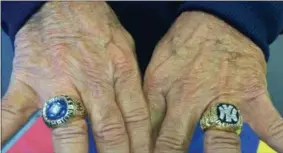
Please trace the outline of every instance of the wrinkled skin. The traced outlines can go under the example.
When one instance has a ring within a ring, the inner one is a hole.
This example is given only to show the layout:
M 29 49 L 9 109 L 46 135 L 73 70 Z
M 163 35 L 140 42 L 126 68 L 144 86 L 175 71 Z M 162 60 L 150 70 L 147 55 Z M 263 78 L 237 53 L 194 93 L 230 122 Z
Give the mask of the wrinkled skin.
M 41 108 L 43 103 L 51 97 L 63 94 L 69 95 L 81 101 L 86 109 L 89 117 L 99 153 L 150 153 L 152 145 L 155 153 L 178 153 L 185 152 L 189 144 L 194 129 L 203 112 L 213 104 L 225 101 L 235 104 L 240 109 L 244 119 L 256 132 L 259 136 L 278 152 L 283 152 L 283 125 L 282 117 L 278 113 L 271 103 L 266 86 L 266 65 L 261 50 L 251 41 L 236 30 L 216 17 L 200 12 L 186 12 L 180 15 L 168 32 L 156 47 L 146 73 L 143 90 L 146 97 L 146 103 L 142 90 L 140 76 L 135 56 L 134 42 L 129 34 L 121 25 L 110 8 L 103 2 L 91 2 L 85 3 L 71 2 L 47 2 L 43 8 L 30 19 L 17 34 L 15 45 L 15 55 L 11 82 L 7 93 L 3 99 L 1 109 L 2 145 L 18 129 L 24 124 L 32 113 Z M 67 125 L 52 130 L 52 134 L 55 152 L 66 153 L 88 153 L 87 125 L 84 119 L 76 118 Z M 217 130 L 206 130 L 205 135 L 205 153 L 240 153 L 240 143 L 239 138 L 236 134 Z M 150 137 L 151 133 L 148 106 L 150 111 L 153 132 L 151 142 Z
M 15 56 L 13 66 L 12 80 L 8 91 L 3 100 L 2 107 L 2 144 L 18 129 L 25 123 L 30 115 L 42 106 L 45 101 L 54 96 L 65 94 L 81 101 L 88 112 L 88 116 L 91 122 L 97 148 L 100 153 L 128 153 L 132 152 L 139 153 L 149 152 L 150 138 L 150 125 L 148 108 L 143 95 L 140 76 L 135 56 L 134 43 L 131 37 L 121 25 L 113 12 L 105 2 L 49 2 L 44 5 L 42 9 L 31 18 L 17 34 L 15 44 Z M 88 153 L 88 143 L 87 126 L 85 120 L 80 118 L 76 118 L 66 126 L 52 130 L 52 134 L 55 152 L 62 153 Z
M 268 94 L 266 82 L 266 65 L 264 57 L 261 50 L 247 38 L 226 23 L 219 19 L 206 13 L 198 12 L 186 12 L 181 14 L 165 36 L 159 43 L 155 49 L 153 56 L 147 70 L 145 79 L 144 90 L 149 104 L 153 129 L 153 139 L 156 140 L 154 153 L 181 153 L 185 152 L 189 144 L 193 131 L 203 112 L 214 104 L 221 102 L 228 102 L 234 104 L 239 108 L 244 119 L 260 137 L 272 147 L 279 152 L 283 152 L 283 122 L 282 118 L 273 106 Z M 240 137 L 233 133 L 210 129 L 205 132 L 204 144 L 206 153 L 240 153 Z

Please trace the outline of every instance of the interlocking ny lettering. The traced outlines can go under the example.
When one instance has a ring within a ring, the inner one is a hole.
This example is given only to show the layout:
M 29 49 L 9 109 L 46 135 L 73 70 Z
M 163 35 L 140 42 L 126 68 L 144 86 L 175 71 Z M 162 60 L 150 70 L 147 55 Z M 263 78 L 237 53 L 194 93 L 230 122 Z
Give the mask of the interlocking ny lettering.
M 238 120 L 237 115 L 237 111 L 233 106 L 229 105 L 220 105 L 222 106 L 218 107 L 220 114 L 219 118 L 222 120 L 226 119 L 224 120 L 227 122 L 232 122 L 232 120 L 235 122 L 239 121 Z

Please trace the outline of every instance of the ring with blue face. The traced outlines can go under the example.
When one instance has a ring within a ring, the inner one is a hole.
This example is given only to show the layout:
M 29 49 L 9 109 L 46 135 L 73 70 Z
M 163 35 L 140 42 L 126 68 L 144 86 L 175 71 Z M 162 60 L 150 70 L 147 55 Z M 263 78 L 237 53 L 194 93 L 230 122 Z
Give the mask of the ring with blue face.
M 46 101 L 44 105 L 42 113 L 43 119 L 46 125 L 51 128 L 55 128 L 66 124 L 67 123 L 72 119 L 75 117 L 79 117 L 78 116 L 83 118 L 85 114 L 85 112 L 84 108 L 81 103 L 74 99 L 66 95 L 61 95 L 63 96 L 56 96 Z

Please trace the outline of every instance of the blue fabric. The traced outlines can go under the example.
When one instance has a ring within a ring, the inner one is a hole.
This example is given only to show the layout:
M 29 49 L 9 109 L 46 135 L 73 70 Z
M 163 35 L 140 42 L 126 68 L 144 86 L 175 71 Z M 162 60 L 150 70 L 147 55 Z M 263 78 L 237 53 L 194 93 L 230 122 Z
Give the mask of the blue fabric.
M 30 2 L 15 1 L 11 2 L 5 1 L 6 2 L 1 2 L 2 14 L 2 19 L 1 24 L 3 29 L 9 36 L 12 40 L 13 42 L 17 32 L 28 19 L 45 3 L 43 2 L 36 2 L 28 1 Z
M 259 141 L 260 140 L 258 136 L 256 134 L 250 127 L 247 123 L 244 123 L 242 129 L 242 131 L 240 135 L 241 141 L 241 149 L 242 153 L 256 153 L 258 149 Z

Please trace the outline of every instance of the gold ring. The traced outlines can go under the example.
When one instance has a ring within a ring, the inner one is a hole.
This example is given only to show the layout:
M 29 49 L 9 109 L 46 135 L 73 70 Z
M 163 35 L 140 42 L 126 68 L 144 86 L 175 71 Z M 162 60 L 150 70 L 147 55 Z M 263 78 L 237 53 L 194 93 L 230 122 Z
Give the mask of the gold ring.
M 204 131 L 208 129 L 213 129 L 225 131 L 230 132 L 234 132 L 238 134 L 240 133 L 243 124 L 243 120 L 239 110 L 235 105 L 228 103 L 217 103 L 219 104 L 214 105 L 204 112 L 201 118 L 200 123 L 201 129 Z
M 69 122 L 76 117 L 84 118 L 86 112 L 81 102 L 78 101 L 66 95 L 61 95 L 63 96 L 56 96 L 46 101 L 42 112 L 43 119 L 45 123 L 48 127 L 53 128 L 59 127 Z

